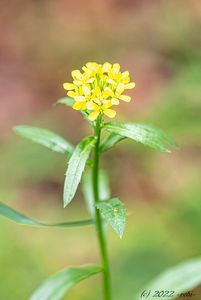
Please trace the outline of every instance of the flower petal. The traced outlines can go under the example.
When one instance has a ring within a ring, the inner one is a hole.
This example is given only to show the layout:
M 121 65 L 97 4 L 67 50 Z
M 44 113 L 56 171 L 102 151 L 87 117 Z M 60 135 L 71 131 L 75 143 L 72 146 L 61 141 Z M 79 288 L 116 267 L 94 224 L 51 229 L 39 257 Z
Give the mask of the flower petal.
M 86 84 L 85 83 L 82 87 L 83 92 L 85 96 L 86 96 L 90 95 L 91 91 L 88 85 Z
M 98 111 L 100 107 L 98 107 L 100 106 L 95 103 L 91 101 L 88 101 L 86 104 L 87 109 L 90 110 L 97 110 Z
M 124 92 L 125 89 L 125 85 L 123 83 L 119 83 L 116 89 L 116 94 L 119 95 L 123 92 Z
M 121 74 L 121 79 L 120 79 L 122 83 L 126 83 L 124 84 L 129 83 L 130 79 L 130 75 L 128 71 L 126 71 Z
M 135 87 L 135 83 L 133 82 L 131 82 L 125 85 L 125 89 L 133 89 Z
M 131 97 L 126 95 L 121 95 L 120 94 L 119 99 L 125 101 L 126 102 L 130 102 L 131 101 Z
M 101 101 L 97 98 L 93 98 L 94 103 L 98 105 L 99 106 L 101 106 L 102 102 L 103 101 Z
M 90 121 L 94 121 L 96 119 L 100 113 L 100 111 L 95 111 L 91 113 L 90 113 L 88 117 L 88 118 Z
M 73 70 L 71 73 L 71 74 L 74 80 L 75 79 L 76 80 L 77 79 L 78 80 L 82 80 L 83 76 L 80 71 L 81 70 Z
M 74 85 L 79 86 L 80 86 L 84 83 L 83 82 L 78 80 L 75 80 L 73 81 Z
M 114 118 L 116 115 L 116 111 L 111 109 L 107 109 L 102 112 L 107 116 L 111 118 Z
M 75 101 L 81 102 L 86 101 L 85 96 L 76 96 L 74 97 Z
M 96 87 L 95 87 L 94 91 L 94 95 L 98 97 L 102 96 L 101 95 L 101 90 L 99 86 L 98 86 Z
M 109 78 L 108 79 L 107 77 L 106 82 L 113 85 L 116 85 L 116 83 L 113 79 Z
M 100 65 L 95 62 L 88 62 L 86 65 L 86 66 L 89 70 L 97 72 L 100 66 Z
M 107 105 L 108 107 L 111 107 L 113 104 L 112 104 L 112 101 L 108 99 L 108 100 L 102 100 L 102 102 L 103 103 L 102 106 L 104 106 Z M 109 106 L 108 105 L 109 105 Z
M 80 110 L 82 107 L 82 102 L 75 102 L 72 107 L 72 108 L 76 110 Z
M 69 91 L 68 90 L 67 95 L 72 98 L 76 97 L 76 93 L 73 91 Z
M 111 88 L 107 87 L 106 87 L 103 92 L 103 96 L 104 98 L 113 97 L 114 95 L 114 93 Z
M 111 101 L 112 104 L 115 105 L 119 105 L 119 100 L 116 98 L 112 98 Z
M 123 79 L 129 76 L 129 72 L 128 71 L 124 71 L 123 73 L 122 71 L 122 75 L 121 78 Z
M 120 65 L 118 63 L 114 63 L 116 64 L 113 64 L 112 70 L 115 74 L 119 73 L 120 69 Z
M 87 83 L 91 83 L 95 81 L 95 78 L 90 78 L 85 82 Z
M 86 110 L 87 109 L 86 104 L 86 102 L 80 102 L 81 104 L 81 110 Z
M 86 104 L 87 109 L 90 110 L 94 110 L 94 103 L 92 101 L 88 101 Z
M 63 86 L 64 89 L 67 90 L 74 90 L 75 89 L 75 85 L 71 83 L 64 83 Z
M 106 72 L 107 73 L 111 71 L 112 65 L 110 63 L 106 62 L 102 65 L 102 72 L 105 73 Z
M 105 110 L 111 107 L 112 105 L 111 101 L 107 101 L 107 103 L 102 104 L 101 109 L 102 110 L 104 111 Z

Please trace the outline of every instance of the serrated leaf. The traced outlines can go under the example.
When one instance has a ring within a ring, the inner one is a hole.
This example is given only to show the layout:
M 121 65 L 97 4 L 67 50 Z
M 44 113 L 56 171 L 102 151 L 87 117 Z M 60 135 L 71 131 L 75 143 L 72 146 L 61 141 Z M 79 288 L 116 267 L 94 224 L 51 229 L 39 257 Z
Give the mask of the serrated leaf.
M 43 283 L 41 287 L 38 288 L 30 298 L 30 300 L 59 300 L 63 298 L 64 296 L 69 290 L 71 288 L 78 283 L 83 280 L 89 277 L 101 272 L 102 270 L 101 268 L 97 266 L 89 265 L 90 266 L 74 267 L 68 268 L 61 271 L 50 277 Z
M 65 207 L 70 203 L 73 198 L 75 194 L 80 181 L 88 158 L 92 149 L 95 144 L 96 138 L 92 136 L 93 137 L 87 137 L 82 140 L 76 147 L 69 161 L 64 186 L 64 197 L 63 195 L 64 203 L 64 207 Z
M 110 199 L 105 201 L 101 201 L 95 205 L 100 210 L 101 214 L 104 218 L 113 228 L 119 236 L 121 239 L 122 237 L 125 229 L 126 223 L 126 211 L 123 203 L 117 198 L 112 198 Z
M 66 106 L 72 107 L 72 106 L 74 103 L 75 102 L 72 98 L 68 97 L 64 97 L 56 101 L 54 105 L 63 104 L 68 105 Z
M 153 291 L 157 290 L 158 291 L 174 291 L 171 295 L 171 299 L 175 299 L 179 297 L 180 294 L 188 291 L 192 291 L 195 288 L 201 284 L 201 258 L 196 258 L 179 264 L 165 271 L 161 274 L 143 289 L 138 295 L 137 299 L 142 299 L 142 295 L 143 291 L 152 291 L 149 296 L 146 297 L 146 299 L 159 299 L 159 297 L 153 297 Z M 162 297 L 163 300 L 170 300 L 170 293 L 169 297 L 164 295 Z
M 92 217 L 94 217 L 95 213 L 94 200 L 93 194 L 92 177 L 92 172 L 90 171 L 88 171 L 84 174 L 82 184 L 82 189 L 84 196 L 85 201 L 89 212 Z M 108 177 L 105 171 L 103 170 L 99 170 L 99 192 L 100 200 L 103 200 L 111 198 L 110 197 L 110 193 Z
M 170 152 L 169 148 L 167 147 L 172 147 L 177 148 L 177 146 L 170 136 L 169 136 L 164 132 L 161 130 L 149 125 L 130 123 L 119 123 L 109 122 L 104 125 L 104 126 L 109 132 L 118 134 L 124 137 L 126 137 L 134 140 L 152 148 L 159 150 L 163 152 Z
M 89 219 L 83 220 L 74 221 L 59 223 L 48 223 L 36 220 L 22 214 L 7 206 L 6 204 L 0 203 L 0 215 L 9 219 L 21 225 L 27 225 L 43 227 L 72 227 L 83 226 L 88 225 L 93 223 L 93 221 Z
M 57 134 L 53 132 L 46 129 L 40 128 L 24 125 L 19 125 L 21 126 L 16 126 L 13 128 L 15 132 L 19 135 L 29 139 L 33 142 L 44 146 L 56 152 L 67 154 L 71 154 L 72 153 L 74 148 L 73 145 Z
M 120 135 L 115 133 L 112 133 L 101 143 L 100 148 L 100 152 L 104 152 L 110 149 L 115 146 L 119 141 L 120 143 L 120 141 L 125 139 L 126 138 Z

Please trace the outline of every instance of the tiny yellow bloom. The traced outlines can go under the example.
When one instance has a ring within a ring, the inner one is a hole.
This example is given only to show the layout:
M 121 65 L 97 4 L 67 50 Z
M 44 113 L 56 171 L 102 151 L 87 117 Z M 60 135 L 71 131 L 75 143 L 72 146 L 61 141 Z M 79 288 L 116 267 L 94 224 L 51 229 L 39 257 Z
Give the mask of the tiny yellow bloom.
M 104 114 L 109 117 L 112 118 L 114 118 L 117 112 L 109 108 L 113 105 L 111 104 L 105 104 L 99 105 L 95 103 L 91 102 L 90 101 L 87 105 L 87 109 L 92 110 L 94 110 L 88 115 L 89 120 L 94 121 L 100 114 Z
M 114 106 L 119 105 L 120 100 L 127 102 L 131 102 L 131 97 L 123 94 L 125 90 L 131 89 L 135 87 L 135 83 L 130 81 L 130 75 L 128 71 L 120 72 L 120 65 L 117 63 L 113 64 L 106 62 L 102 65 L 95 62 L 89 62 L 84 66 L 83 66 L 81 71 L 79 70 L 73 70 L 71 73 L 73 79 L 73 83 L 64 83 L 63 86 L 66 91 L 68 96 L 74 99 L 73 109 L 86 111 L 89 120 L 94 121 L 100 115 L 105 115 L 110 118 L 114 118 L 117 112 L 111 108 Z

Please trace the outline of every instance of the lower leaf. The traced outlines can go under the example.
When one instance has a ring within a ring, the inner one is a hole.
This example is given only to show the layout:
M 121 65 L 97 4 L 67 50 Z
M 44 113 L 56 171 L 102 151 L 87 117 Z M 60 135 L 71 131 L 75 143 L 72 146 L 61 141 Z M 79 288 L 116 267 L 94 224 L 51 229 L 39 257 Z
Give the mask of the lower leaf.
M 139 300 L 143 298 L 143 292 L 147 299 L 161 299 L 166 300 L 180 298 L 181 294 L 192 290 L 201 284 L 201 258 L 197 258 L 179 264 L 165 271 L 161 274 L 143 289 L 139 294 L 137 298 Z M 158 296 L 153 291 L 162 291 Z M 166 293 L 163 292 L 166 291 Z
M 63 298 L 63 297 L 69 290 L 71 288 L 79 282 L 91 276 L 101 272 L 102 270 L 100 267 L 92 265 L 88 265 L 88 266 L 77 267 L 73 267 L 65 269 L 48 278 L 42 285 L 42 286 L 38 288 L 30 298 L 30 300 L 59 300 Z
M 21 225 L 27 225 L 43 227 L 70 227 L 83 226 L 88 225 L 93 223 L 93 221 L 89 219 L 83 220 L 74 221 L 59 223 L 46 223 L 41 221 L 35 220 L 18 212 L 13 209 L 2 203 L 0 203 L 0 215 L 9 219 Z

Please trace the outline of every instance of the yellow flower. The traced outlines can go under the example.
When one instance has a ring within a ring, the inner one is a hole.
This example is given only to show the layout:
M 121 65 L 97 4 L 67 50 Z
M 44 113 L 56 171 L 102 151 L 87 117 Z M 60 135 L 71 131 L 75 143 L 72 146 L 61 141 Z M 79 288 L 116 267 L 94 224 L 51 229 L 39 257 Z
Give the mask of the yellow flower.
M 73 79 L 73 83 L 64 83 L 63 86 L 66 91 L 68 96 L 74 99 L 73 109 L 86 111 L 89 119 L 94 122 L 99 115 L 105 115 L 111 118 L 114 118 L 116 114 L 116 111 L 110 108 L 113 106 L 119 105 L 120 100 L 130 103 L 131 97 L 123 94 L 125 90 L 131 89 L 135 87 L 135 83 L 130 81 L 130 75 L 128 71 L 120 72 L 120 65 L 116 63 L 113 64 L 106 62 L 102 65 L 95 62 L 89 62 L 84 66 L 82 67 L 82 71 L 78 70 L 74 70 L 71 74 Z
M 98 104 L 91 101 L 92 102 L 87 102 L 87 104 L 86 105 L 88 110 L 93 111 L 89 114 L 88 118 L 89 120 L 94 121 L 100 114 L 104 114 L 109 117 L 112 118 L 114 118 L 116 114 L 116 111 L 109 108 L 113 105 L 111 103 L 103 104 Z

